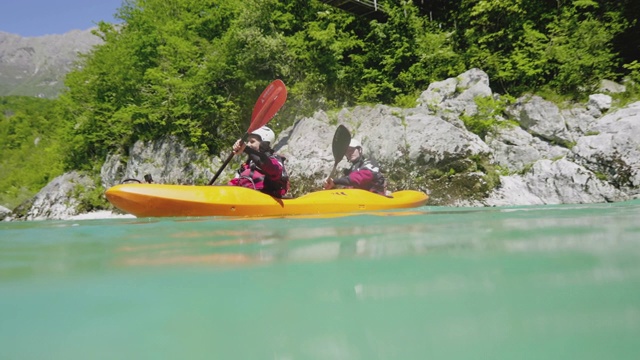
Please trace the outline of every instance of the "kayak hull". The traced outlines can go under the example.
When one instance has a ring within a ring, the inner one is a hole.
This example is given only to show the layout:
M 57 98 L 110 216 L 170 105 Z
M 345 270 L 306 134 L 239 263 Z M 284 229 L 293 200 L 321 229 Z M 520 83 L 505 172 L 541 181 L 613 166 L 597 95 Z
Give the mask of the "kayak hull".
M 233 186 L 202 186 L 151 184 L 121 184 L 109 188 L 105 194 L 110 203 L 121 210 L 139 217 L 219 216 L 278 216 L 322 214 L 412 208 L 425 205 L 429 196 L 419 191 L 407 190 L 395 192 L 389 197 L 358 189 L 345 189 L 323 190 L 307 194 L 297 198 L 279 199 L 249 188 Z

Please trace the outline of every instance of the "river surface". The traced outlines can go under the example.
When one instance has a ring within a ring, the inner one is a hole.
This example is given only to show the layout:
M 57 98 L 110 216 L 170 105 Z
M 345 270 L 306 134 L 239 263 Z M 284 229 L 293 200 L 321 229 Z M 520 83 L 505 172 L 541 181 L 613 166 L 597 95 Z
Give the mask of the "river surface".
M 477 208 L 422 207 L 417 209 L 330 217 L 252 219 L 208 218 L 69 220 L 0 223 L 0 359 L 640 359 L 640 199 L 628 202 L 607 204 Z

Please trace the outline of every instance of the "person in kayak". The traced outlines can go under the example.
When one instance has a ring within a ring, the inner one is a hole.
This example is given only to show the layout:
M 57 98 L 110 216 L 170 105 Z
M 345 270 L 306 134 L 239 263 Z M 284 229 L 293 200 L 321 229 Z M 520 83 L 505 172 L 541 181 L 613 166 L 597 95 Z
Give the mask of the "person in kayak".
M 386 181 L 377 163 L 372 159 L 367 159 L 364 155 L 361 143 L 353 138 L 350 142 L 345 155 L 348 161 L 352 164 L 350 168 L 345 171 L 345 176 L 336 179 L 328 178 L 325 182 L 324 189 L 331 189 L 338 185 L 350 188 L 358 188 L 374 192 L 383 195 L 387 195 L 386 188 Z
M 275 139 L 275 134 L 269 127 L 264 126 L 249 134 L 247 144 L 240 139 L 234 144 L 233 149 L 235 154 L 245 153 L 248 155 L 247 159 L 241 166 L 234 178 L 229 181 L 228 185 L 237 186 L 241 186 L 254 189 L 275 197 L 281 198 L 286 194 L 289 189 L 289 179 L 284 164 L 285 158 L 275 154 L 271 146 Z

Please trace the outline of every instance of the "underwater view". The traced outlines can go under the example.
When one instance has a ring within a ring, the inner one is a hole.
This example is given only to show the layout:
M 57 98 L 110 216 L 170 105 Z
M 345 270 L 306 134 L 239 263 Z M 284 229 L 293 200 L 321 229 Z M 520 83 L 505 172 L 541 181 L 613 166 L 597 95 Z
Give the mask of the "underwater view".
M 421 207 L 414 209 L 353 214 L 275 218 L 131 218 L 0 223 L 0 359 L 157 359 L 172 358 L 205 359 L 557 359 L 640 359 L 640 200 L 619 203 L 479 208 Z

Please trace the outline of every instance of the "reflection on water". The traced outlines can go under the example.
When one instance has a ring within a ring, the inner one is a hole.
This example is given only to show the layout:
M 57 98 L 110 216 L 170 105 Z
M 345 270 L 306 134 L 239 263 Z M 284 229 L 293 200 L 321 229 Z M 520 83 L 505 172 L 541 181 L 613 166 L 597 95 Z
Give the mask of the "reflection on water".
M 415 211 L 394 211 L 330 217 L 294 217 L 263 219 L 231 218 L 125 219 L 0 224 L 0 329 L 0 358 L 243 358 L 305 359 L 524 358 L 639 358 L 637 340 L 640 335 L 640 228 L 636 223 L 640 210 L 640 202 L 615 204 L 469 209 L 423 207 Z
M 272 219 L 220 218 L 139 219 L 69 222 L 12 223 L 3 230 L 6 238 L 21 238 L 19 242 L 3 241 L 0 277 L 15 276 L 22 272 L 33 275 L 35 269 L 44 269 L 43 273 L 91 268 L 104 269 L 113 266 L 226 265 L 242 266 L 275 262 L 302 261 L 328 261 L 347 258 L 361 258 L 372 259 L 388 257 L 419 256 L 437 253 L 454 254 L 469 253 L 478 256 L 485 252 L 546 252 L 569 251 L 596 252 L 619 251 L 628 247 L 637 252 L 639 227 L 635 224 L 636 212 L 618 212 L 585 205 L 561 207 L 546 207 L 450 209 L 430 208 L 418 211 L 386 211 L 364 215 L 279 218 Z M 637 212 L 637 205 L 628 207 Z

